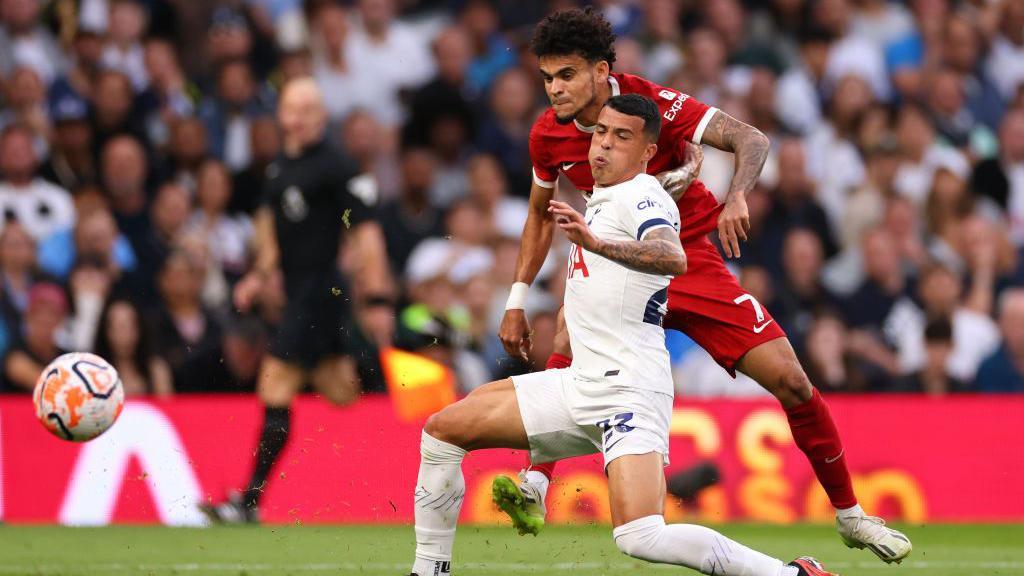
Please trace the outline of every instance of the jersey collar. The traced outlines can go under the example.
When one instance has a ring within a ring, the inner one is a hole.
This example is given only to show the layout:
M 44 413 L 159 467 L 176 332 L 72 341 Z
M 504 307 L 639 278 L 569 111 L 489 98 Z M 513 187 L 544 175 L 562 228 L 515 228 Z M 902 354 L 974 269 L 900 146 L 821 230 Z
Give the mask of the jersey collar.
M 620 87 L 617 79 L 610 74 L 608 80 L 611 90 L 612 96 L 616 96 L 620 95 Z M 575 118 L 573 121 L 576 128 L 580 131 L 586 133 L 593 133 L 595 130 L 595 126 L 585 126 L 578 122 Z

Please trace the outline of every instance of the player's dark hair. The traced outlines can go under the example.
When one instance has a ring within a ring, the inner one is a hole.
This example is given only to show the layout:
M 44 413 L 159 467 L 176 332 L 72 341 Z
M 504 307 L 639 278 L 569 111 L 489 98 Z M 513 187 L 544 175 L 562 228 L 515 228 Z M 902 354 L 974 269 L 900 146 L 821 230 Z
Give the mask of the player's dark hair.
M 530 45 L 531 52 L 538 57 L 553 56 L 579 55 L 589 62 L 594 63 L 604 60 L 608 63 L 610 69 L 616 58 L 614 44 L 616 37 L 608 20 L 599 12 L 588 6 L 583 9 L 576 8 L 558 11 L 548 15 L 536 26 Z
M 651 142 L 657 142 L 660 135 L 661 125 L 661 116 L 657 105 L 650 98 L 637 94 L 623 94 L 609 98 L 605 105 L 623 114 L 639 117 L 644 121 L 643 130 Z

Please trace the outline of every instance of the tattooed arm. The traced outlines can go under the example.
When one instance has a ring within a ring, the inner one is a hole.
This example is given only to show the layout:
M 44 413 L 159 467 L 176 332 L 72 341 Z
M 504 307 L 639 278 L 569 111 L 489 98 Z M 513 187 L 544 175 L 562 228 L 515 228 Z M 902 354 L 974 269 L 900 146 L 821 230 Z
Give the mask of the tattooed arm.
M 556 217 L 556 222 L 572 242 L 589 251 L 614 261 L 636 271 L 645 273 L 676 276 L 684 274 L 686 270 L 686 258 L 677 233 L 673 228 L 662 227 L 651 230 L 642 240 L 616 241 L 603 240 L 595 236 L 588 227 L 582 215 L 567 204 L 551 200 L 549 211 Z
M 733 152 L 735 156 L 735 169 L 723 210 L 718 221 L 719 236 L 727 257 L 740 257 L 739 241 L 746 241 L 749 228 L 749 217 L 746 202 L 746 193 L 754 187 L 767 157 L 769 146 L 769 139 L 764 134 L 755 128 L 734 118 L 723 112 L 717 111 L 710 120 L 701 138 L 701 142 L 727 152 Z

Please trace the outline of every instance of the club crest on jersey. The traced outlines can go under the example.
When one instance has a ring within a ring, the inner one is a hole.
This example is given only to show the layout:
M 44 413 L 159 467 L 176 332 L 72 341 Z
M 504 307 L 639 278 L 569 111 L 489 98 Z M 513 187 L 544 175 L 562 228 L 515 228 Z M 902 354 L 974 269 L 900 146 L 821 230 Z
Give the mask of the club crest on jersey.
M 577 244 L 572 244 L 569 257 L 568 268 L 568 274 L 567 279 L 572 279 L 578 270 L 584 278 L 589 277 L 589 271 L 583 257 L 583 250 Z
M 309 206 L 301 190 L 295 186 L 289 186 L 285 191 L 282 197 L 281 204 L 283 213 L 286 218 L 293 222 L 298 222 L 304 220 L 307 216 L 309 212 Z

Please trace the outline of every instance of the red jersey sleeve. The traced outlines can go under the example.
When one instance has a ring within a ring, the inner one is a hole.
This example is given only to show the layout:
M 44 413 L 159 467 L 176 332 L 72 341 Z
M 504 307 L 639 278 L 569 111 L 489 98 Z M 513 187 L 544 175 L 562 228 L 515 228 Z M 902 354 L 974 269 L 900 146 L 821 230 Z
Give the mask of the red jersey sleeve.
M 543 135 L 546 117 L 542 115 L 534 124 L 529 134 L 529 152 L 533 168 L 533 180 L 535 184 L 544 188 L 554 188 L 558 175 L 558 168 L 552 161 L 551 143 Z
M 711 119 L 718 110 L 686 94 L 666 88 L 661 88 L 657 95 L 662 113 L 662 132 L 671 138 L 673 148 L 681 158 L 687 141 L 697 144 L 701 143 L 704 131 Z

